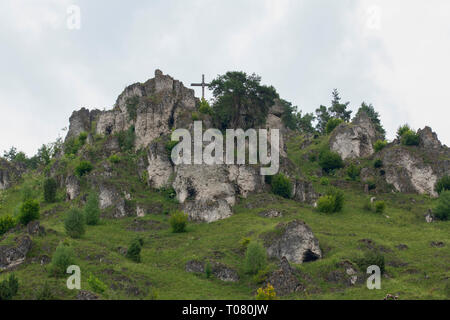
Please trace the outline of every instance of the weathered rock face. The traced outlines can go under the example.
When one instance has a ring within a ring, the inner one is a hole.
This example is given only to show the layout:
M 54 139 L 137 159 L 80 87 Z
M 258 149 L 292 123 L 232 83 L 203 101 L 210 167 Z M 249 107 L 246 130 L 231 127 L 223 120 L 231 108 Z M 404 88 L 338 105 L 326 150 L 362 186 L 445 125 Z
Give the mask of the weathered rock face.
M 69 120 L 70 123 L 68 132 L 65 139 L 67 141 L 68 139 L 78 137 L 80 133 L 84 132 L 91 133 L 92 124 L 96 119 L 101 112 L 98 110 L 94 110 L 90 111 L 85 108 L 73 112 Z
M 394 186 L 397 191 L 407 193 L 429 194 L 433 196 L 437 196 L 437 194 L 434 190 L 434 187 L 438 179 L 437 175 L 430 164 L 424 163 L 423 158 L 417 154 L 409 151 L 408 149 L 400 146 L 395 146 L 382 151 L 382 159 L 384 166 L 386 182 Z
M 279 296 L 283 296 L 289 294 L 303 290 L 303 288 L 298 279 L 295 275 L 295 271 L 290 265 L 286 257 L 282 257 L 280 265 L 280 269 L 272 273 L 267 279 L 266 284 L 270 284 L 274 287 L 275 291 Z
M 227 282 L 235 282 L 239 281 L 239 276 L 237 272 L 233 269 L 221 263 L 215 262 L 211 262 L 211 270 L 213 275 L 222 281 Z M 206 263 L 202 261 L 195 260 L 187 261 L 185 268 L 186 272 L 193 273 L 206 273 Z
M 175 166 L 175 178 L 173 185 L 176 192 L 178 201 L 184 205 L 184 209 L 191 220 L 196 221 L 211 222 L 226 218 L 232 215 L 231 207 L 236 203 L 236 196 L 240 195 L 246 197 L 248 193 L 260 191 L 263 185 L 263 178 L 259 173 L 259 169 L 247 166 L 228 165 L 183 165 Z
M 12 247 L 8 246 L 0 246 L 0 271 L 7 270 L 15 267 L 19 265 L 25 261 L 28 252 L 32 246 L 32 242 L 29 236 L 21 236 L 16 239 L 16 246 Z
M 70 176 L 66 178 L 66 183 L 65 181 L 66 187 L 66 197 L 68 201 L 73 200 L 80 195 L 80 183 L 77 177 L 75 176 Z
M 194 112 L 197 101 L 194 95 L 194 90 L 187 88 L 180 82 L 167 75 L 163 75 L 161 71 L 156 70 L 155 77 L 142 84 L 138 83 L 132 85 L 126 88 L 123 93 L 119 96 L 113 110 L 101 113 L 98 118 L 96 132 L 100 134 L 109 134 L 127 130 L 131 125 L 135 125 L 136 141 L 136 148 L 146 147 L 155 139 L 171 131 L 170 129 L 177 126 L 177 122 L 183 118 L 183 114 Z M 127 109 L 127 98 L 139 97 L 136 109 L 136 118 L 132 119 Z
M 117 191 L 116 188 L 110 185 L 101 183 L 99 186 L 99 205 L 101 210 L 103 210 L 111 207 L 113 208 L 112 217 L 117 218 L 121 218 L 132 215 L 136 214 L 136 210 L 129 210 L 132 208 L 127 208 L 124 195 Z
M 308 181 L 299 179 L 295 181 L 295 182 L 293 190 L 293 199 L 302 202 L 311 204 L 315 202 L 318 198 L 318 195 L 314 190 L 312 183 Z
M 417 132 L 418 136 L 419 134 L 420 141 L 419 146 L 426 149 L 439 149 L 442 147 L 441 143 L 438 139 L 437 134 L 433 132 L 431 128 L 427 126 L 423 129 L 419 129 Z
M 322 258 L 322 252 L 319 246 L 319 242 L 310 229 L 303 221 L 295 220 L 287 224 L 281 224 L 277 226 L 278 230 L 275 237 L 270 236 L 265 238 L 265 245 L 267 249 L 268 256 L 272 258 L 276 258 L 280 259 L 284 257 L 290 262 L 301 264 L 301 263 L 313 261 Z
M 24 171 L 24 169 L 16 166 L 6 160 L 2 158 L 0 158 L 0 190 L 3 190 L 9 188 Z
M 347 286 L 352 286 L 363 281 L 362 275 L 358 272 L 356 267 L 349 261 L 343 261 L 337 264 L 337 269 L 332 271 L 327 275 L 326 280 L 331 282 L 343 284 Z
M 373 145 L 377 138 L 376 130 L 370 119 L 368 117 L 366 113 L 362 112 L 349 124 L 344 123 L 338 126 L 332 133 L 330 139 L 330 146 L 331 150 L 337 152 L 344 159 L 351 159 L 363 157 L 368 157 L 374 153 Z
M 173 167 L 169 158 L 168 153 L 166 149 L 164 144 L 160 142 L 155 142 L 150 145 L 147 153 L 147 157 L 148 165 L 146 169 L 148 174 L 148 179 L 149 185 L 155 188 L 159 188 L 164 187 L 168 185 L 173 174 Z

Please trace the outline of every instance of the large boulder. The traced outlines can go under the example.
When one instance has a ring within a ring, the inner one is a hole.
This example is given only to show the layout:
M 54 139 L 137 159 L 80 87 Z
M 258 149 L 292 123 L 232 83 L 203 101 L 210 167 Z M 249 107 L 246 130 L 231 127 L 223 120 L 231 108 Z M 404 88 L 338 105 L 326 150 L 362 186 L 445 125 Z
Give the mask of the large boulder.
M 161 141 L 153 142 L 149 147 L 147 153 L 147 162 L 148 164 L 146 169 L 148 176 L 148 182 L 151 187 L 155 188 L 159 188 L 167 186 L 173 176 L 173 167 L 164 143 Z
M 25 235 L 26 236 L 21 236 L 15 239 L 17 245 L 13 246 L 0 246 L 0 271 L 8 270 L 17 266 L 21 264 L 25 261 L 27 253 L 31 249 L 32 245 L 32 241 L 29 236 Z
M 362 112 L 353 119 L 352 123 L 343 123 L 336 128 L 332 133 L 329 142 L 331 150 L 338 153 L 343 159 L 352 159 L 371 156 L 374 152 L 373 145 L 378 137 L 375 127 L 366 113 Z
M 281 223 L 277 226 L 277 230 L 265 235 L 264 242 L 267 249 L 267 253 L 270 258 L 282 259 L 284 256 L 290 262 L 299 264 L 316 260 L 322 258 L 322 252 L 319 246 L 319 241 L 314 235 L 309 226 L 304 222 L 300 220 L 295 220 L 286 224 Z
M 429 127 L 427 125 L 424 129 L 420 129 L 416 132 L 419 136 L 419 146 L 426 149 L 439 149 L 443 146 L 442 145 L 438 138 L 436 133 L 432 131 L 433 130 Z

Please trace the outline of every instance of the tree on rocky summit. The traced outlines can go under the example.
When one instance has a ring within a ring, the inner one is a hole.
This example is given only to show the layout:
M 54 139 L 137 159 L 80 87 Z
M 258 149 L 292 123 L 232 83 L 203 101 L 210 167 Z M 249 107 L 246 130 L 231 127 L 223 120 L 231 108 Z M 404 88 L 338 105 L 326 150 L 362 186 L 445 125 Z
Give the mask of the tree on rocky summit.
M 350 120 L 352 111 L 347 109 L 350 102 L 340 103 L 341 99 L 339 95 L 338 89 L 334 89 L 332 93 L 333 98 L 331 104 L 331 106 L 329 110 L 331 114 L 334 118 L 342 119 L 344 121 L 349 122 Z
M 214 119 L 216 126 L 222 129 L 231 128 L 239 128 L 246 129 L 256 127 L 264 123 L 267 117 L 270 107 L 274 104 L 274 100 L 279 97 L 274 87 L 260 84 L 261 78 L 255 74 L 249 75 L 243 72 L 238 72 L 228 72 L 224 75 L 221 75 L 212 81 L 209 87 L 213 90 L 214 102 L 213 100 Z
M 356 115 L 357 117 L 360 113 L 365 112 L 375 127 L 377 131 L 382 137 L 384 140 L 386 132 L 384 128 L 381 123 L 379 113 L 375 111 L 375 110 L 372 104 L 369 104 L 369 105 L 364 102 L 362 102 L 361 106 L 358 110 L 358 111 Z

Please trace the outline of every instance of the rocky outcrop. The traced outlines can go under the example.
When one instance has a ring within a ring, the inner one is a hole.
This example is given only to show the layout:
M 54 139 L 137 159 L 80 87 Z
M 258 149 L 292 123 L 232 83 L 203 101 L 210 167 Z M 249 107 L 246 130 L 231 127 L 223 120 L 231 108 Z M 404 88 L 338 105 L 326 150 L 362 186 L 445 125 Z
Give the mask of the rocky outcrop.
M 282 257 L 280 264 L 280 269 L 275 271 L 269 275 L 267 279 L 266 284 L 271 284 L 274 288 L 277 295 L 282 296 L 301 291 L 303 290 L 303 286 L 300 283 L 296 275 L 296 271 L 291 267 L 286 257 Z
M 151 144 L 148 149 L 147 153 L 147 157 L 148 165 L 146 169 L 148 174 L 148 181 L 149 185 L 155 188 L 161 188 L 167 186 L 170 182 L 170 180 L 173 176 L 173 167 L 164 143 L 160 141 Z
M 127 206 L 126 200 L 124 195 L 117 190 L 114 186 L 105 183 L 99 184 L 99 205 L 101 210 L 112 209 L 112 214 L 111 212 L 113 218 L 122 218 L 128 216 L 136 215 L 136 208 L 131 208 Z
M 77 177 L 75 176 L 68 176 L 65 183 L 66 185 L 66 197 L 68 201 L 74 200 L 75 198 L 79 196 L 80 192 L 80 183 Z
M 416 132 L 419 136 L 419 146 L 426 149 L 439 149 L 442 147 L 441 143 L 438 138 L 436 133 L 432 131 L 433 130 L 429 127 L 427 125 L 424 129 L 420 129 Z
M 438 177 L 434 171 L 430 164 L 425 163 L 422 157 L 416 153 L 411 152 L 406 148 L 399 146 L 395 146 L 387 149 L 382 153 L 382 159 L 384 166 L 386 182 L 390 184 L 399 192 L 410 193 L 429 194 L 433 196 L 437 196 L 437 194 L 434 190 L 434 187 L 438 179 Z
M 66 141 L 72 138 L 76 138 L 83 132 L 90 133 L 92 129 L 92 125 L 102 111 L 94 110 L 90 111 L 85 108 L 73 112 L 69 120 L 70 123 L 68 132 L 65 139 Z
M 353 286 L 358 283 L 362 282 L 363 278 L 361 274 L 358 272 L 358 268 L 353 265 L 350 261 L 344 260 L 346 261 L 339 262 L 336 267 L 336 270 L 331 271 L 326 277 L 327 281 L 335 283 L 339 283 L 348 286 Z
M 2 158 L 0 158 L 0 190 L 4 190 L 12 186 L 14 182 L 16 182 L 21 175 L 25 170 L 25 169 L 6 160 Z
M 299 264 L 316 260 L 322 258 L 322 252 L 319 246 L 319 242 L 309 227 L 303 221 L 295 220 L 286 224 L 281 223 L 277 226 L 277 230 L 264 236 L 264 241 L 267 251 L 268 256 L 272 258 L 282 259 L 284 256 L 290 262 Z
M 25 261 L 27 253 L 32 248 L 32 242 L 29 236 L 21 236 L 15 239 L 17 245 L 13 246 L 0 246 L 0 271 L 8 270 L 17 266 L 21 264 Z
M 46 234 L 45 229 L 42 225 L 41 227 L 39 221 L 33 221 L 29 223 L 28 222 L 27 229 L 28 234 L 35 236 L 41 236 Z
M 331 150 L 338 153 L 344 160 L 347 159 L 363 158 L 371 156 L 374 152 L 373 145 L 377 138 L 377 133 L 375 128 L 367 114 L 361 111 L 353 120 L 351 124 L 343 123 L 336 128 L 332 133 L 329 142 Z
M 301 179 L 297 179 L 293 185 L 293 199 L 297 201 L 305 203 L 312 204 L 318 199 L 318 195 L 315 191 L 311 182 Z
M 233 269 L 221 263 L 215 262 L 211 262 L 211 272 L 214 276 L 222 281 L 227 282 L 236 282 L 240 280 L 238 273 Z M 186 272 L 192 273 L 196 273 L 198 274 L 206 272 L 206 263 L 202 261 L 196 260 L 192 260 L 187 262 L 185 268 Z

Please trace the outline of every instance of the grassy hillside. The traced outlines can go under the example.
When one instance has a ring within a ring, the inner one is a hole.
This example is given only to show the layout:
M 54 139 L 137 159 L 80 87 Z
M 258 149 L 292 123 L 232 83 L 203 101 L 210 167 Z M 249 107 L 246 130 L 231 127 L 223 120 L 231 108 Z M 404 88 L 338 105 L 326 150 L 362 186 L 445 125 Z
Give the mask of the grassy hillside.
M 375 197 L 386 202 L 387 208 L 384 214 L 366 211 L 364 207 L 367 197 L 360 182 L 346 179 L 344 168 L 328 177 L 330 184 L 338 186 L 345 192 L 345 205 L 342 212 L 331 214 L 320 213 L 311 206 L 268 194 L 253 195 L 239 201 L 231 218 L 209 224 L 189 222 L 186 233 L 172 233 L 169 223 L 169 213 L 177 208 L 177 204 L 162 193 L 148 188 L 135 173 L 136 157 L 123 154 L 120 162 L 114 165 L 112 183 L 127 187 L 135 202 L 164 209 L 151 212 L 142 218 L 131 217 L 120 219 L 109 219 L 106 211 L 98 226 L 87 226 L 86 234 L 79 239 L 69 239 L 64 230 L 64 216 L 71 206 L 82 206 L 81 198 L 71 202 L 64 201 L 64 190 L 58 190 L 58 202 L 51 204 L 45 203 L 42 194 L 43 174 L 37 171 L 23 177 L 21 183 L 0 193 L 0 216 L 16 214 L 25 192 L 39 199 L 41 211 L 40 223 L 47 231 L 45 236 L 32 236 L 33 246 L 25 262 L 12 272 L 19 278 L 20 286 L 16 299 L 35 299 L 38 291 L 47 283 L 56 299 L 74 299 L 78 292 L 66 289 L 66 277 L 55 277 L 49 274 L 49 265 L 41 265 L 38 258 L 45 256 L 51 257 L 59 243 L 64 241 L 74 248 L 78 265 L 81 269 L 83 290 L 91 290 L 87 280 L 91 273 L 107 285 L 107 290 L 100 297 L 106 299 L 250 299 L 254 299 L 256 289 L 263 286 L 243 270 L 244 253 L 240 242 L 245 238 L 262 242 L 263 235 L 274 230 L 278 223 L 301 219 L 309 225 L 318 239 L 324 255 L 323 259 L 295 266 L 300 271 L 299 280 L 306 287 L 305 291 L 286 296 L 280 299 L 383 299 L 388 293 L 398 295 L 400 299 L 448 299 L 450 294 L 449 278 L 450 274 L 450 224 L 446 222 L 426 223 L 423 216 L 435 201 L 427 196 L 408 194 L 380 193 Z M 385 256 L 386 272 L 382 279 L 382 290 L 368 290 L 364 282 L 352 287 L 330 281 L 328 275 L 337 268 L 337 263 L 344 260 L 354 261 L 367 250 L 368 242 Z M 318 175 L 320 169 L 314 156 L 326 142 L 326 136 L 309 145 L 302 147 L 303 136 L 295 136 L 288 143 L 288 156 L 298 168 L 299 173 L 312 180 L 317 191 L 322 193 L 326 188 Z M 225 283 L 213 277 L 208 279 L 205 274 L 192 274 L 185 271 L 186 262 L 194 259 L 219 261 L 238 271 L 241 280 L 235 283 Z M 137 235 L 144 240 L 141 263 L 133 262 L 120 253 L 120 248 L 126 248 Z M 27 231 L 19 228 L 1 237 L 0 245 L 13 244 L 15 237 Z M 101 172 L 102 163 L 109 161 L 91 150 L 95 173 Z M 282 218 L 264 218 L 258 213 L 273 208 L 285 213 Z M 77 162 L 78 158 L 72 158 L 62 170 L 74 170 L 71 161 Z M 82 187 L 82 196 L 90 189 L 86 180 Z M 277 261 L 270 261 L 269 270 L 277 269 Z M 432 247 L 431 242 L 443 242 L 445 247 Z M 7 278 L 10 272 L 2 272 L 0 281 Z M 372 160 L 363 160 L 360 165 L 371 165 Z M 398 245 L 406 245 L 408 249 L 400 249 Z

